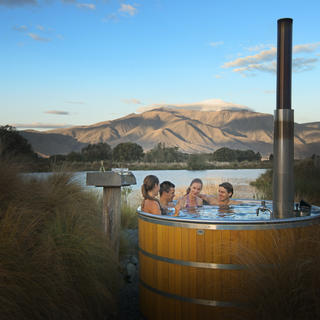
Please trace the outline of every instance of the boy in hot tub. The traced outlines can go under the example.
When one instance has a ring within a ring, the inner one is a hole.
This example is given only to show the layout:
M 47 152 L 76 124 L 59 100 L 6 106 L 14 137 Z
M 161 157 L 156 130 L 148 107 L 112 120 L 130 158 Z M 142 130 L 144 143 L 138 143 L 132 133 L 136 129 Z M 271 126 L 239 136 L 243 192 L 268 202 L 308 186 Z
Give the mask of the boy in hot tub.
M 218 197 L 208 195 L 204 194 L 199 194 L 199 197 L 209 204 L 212 205 L 216 205 L 225 207 L 230 205 L 233 204 L 240 203 L 237 201 L 231 200 L 231 198 L 233 194 L 233 187 L 231 183 L 227 182 L 224 182 L 219 185 L 218 193 Z

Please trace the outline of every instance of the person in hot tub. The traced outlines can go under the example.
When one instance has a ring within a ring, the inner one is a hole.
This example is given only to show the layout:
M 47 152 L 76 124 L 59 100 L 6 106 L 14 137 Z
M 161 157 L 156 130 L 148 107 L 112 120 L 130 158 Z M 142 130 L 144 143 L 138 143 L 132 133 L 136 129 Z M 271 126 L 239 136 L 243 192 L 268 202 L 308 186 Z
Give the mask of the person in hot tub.
M 221 207 L 225 207 L 230 205 L 233 204 L 240 203 L 237 201 L 231 200 L 231 198 L 233 194 L 233 187 L 231 183 L 227 182 L 224 182 L 219 185 L 218 193 L 218 197 L 216 197 L 204 194 L 200 194 L 199 197 L 204 201 L 211 205 L 218 205 Z
M 202 180 L 198 178 L 196 178 L 192 180 L 190 185 L 187 189 L 186 194 L 178 200 L 177 204 L 175 207 L 175 215 L 178 215 L 180 210 L 186 208 L 193 208 L 199 207 L 203 205 L 203 201 L 199 196 L 203 186 Z
M 152 175 L 147 175 L 144 179 L 142 186 L 141 185 L 141 190 L 143 198 L 141 206 L 141 210 L 144 212 L 153 214 L 158 215 L 165 214 L 162 209 L 159 200 L 155 197 L 158 195 L 160 187 L 159 184 L 159 180 L 156 176 Z

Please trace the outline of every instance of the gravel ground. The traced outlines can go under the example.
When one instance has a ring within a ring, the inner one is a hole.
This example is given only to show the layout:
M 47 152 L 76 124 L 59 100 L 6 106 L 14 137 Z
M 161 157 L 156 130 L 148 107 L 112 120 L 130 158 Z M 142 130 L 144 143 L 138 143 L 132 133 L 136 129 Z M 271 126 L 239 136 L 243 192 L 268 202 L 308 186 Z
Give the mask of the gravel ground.
M 121 320 L 129 319 L 132 320 L 141 320 L 145 319 L 141 314 L 139 310 L 139 273 L 138 248 L 138 230 L 133 230 L 129 229 L 124 231 L 122 235 L 127 241 L 129 245 L 128 252 L 130 254 L 122 255 L 120 259 L 120 265 L 123 272 L 124 280 L 124 285 L 121 289 L 119 294 L 118 309 L 118 319 Z

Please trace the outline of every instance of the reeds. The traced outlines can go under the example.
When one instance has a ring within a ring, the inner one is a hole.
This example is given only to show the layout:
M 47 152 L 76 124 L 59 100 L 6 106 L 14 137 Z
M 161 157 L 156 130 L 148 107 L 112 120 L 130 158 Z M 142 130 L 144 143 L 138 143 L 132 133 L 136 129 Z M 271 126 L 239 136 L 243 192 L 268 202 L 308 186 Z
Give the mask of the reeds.
M 118 263 L 101 229 L 101 210 L 95 194 L 83 191 L 81 186 L 72 181 L 71 175 L 65 174 L 54 174 L 44 181 L 22 178 L 15 169 L 6 164 L 0 164 L 0 311 L 1 319 L 11 320 L 22 319 L 107 319 L 112 318 L 116 311 L 115 297 L 119 284 Z

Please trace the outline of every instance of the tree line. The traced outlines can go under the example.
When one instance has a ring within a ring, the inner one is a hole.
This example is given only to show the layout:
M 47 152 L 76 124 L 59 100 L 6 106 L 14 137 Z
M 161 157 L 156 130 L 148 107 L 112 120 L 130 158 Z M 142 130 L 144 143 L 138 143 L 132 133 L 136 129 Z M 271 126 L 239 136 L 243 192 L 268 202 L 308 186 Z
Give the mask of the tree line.
M 261 161 L 261 154 L 252 150 L 235 150 L 224 147 L 217 150 L 212 153 L 194 154 L 189 154 L 181 152 L 178 147 L 168 147 L 163 143 L 159 143 L 153 148 L 145 152 L 139 144 L 131 142 L 126 142 L 120 143 L 113 148 L 107 143 L 89 144 L 78 152 L 73 151 L 68 154 L 64 155 L 59 154 L 51 156 L 47 161 L 56 163 L 63 162 L 88 162 L 101 161 L 126 163 L 135 162 L 158 163 L 188 162 L 188 167 L 195 169 L 203 169 L 206 162 L 226 162 Z M 33 151 L 31 146 L 25 138 L 21 136 L 19 132 L 14 127 L 8 126 L 0 126 L 0 158 L 10 158 L 34 160 L 40 160 L 40 157 Z

